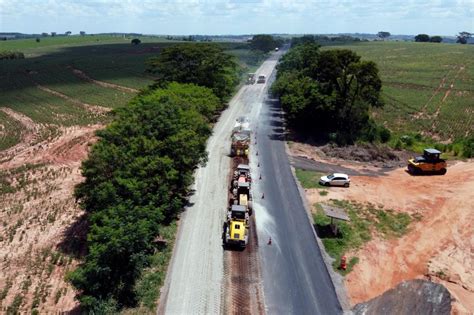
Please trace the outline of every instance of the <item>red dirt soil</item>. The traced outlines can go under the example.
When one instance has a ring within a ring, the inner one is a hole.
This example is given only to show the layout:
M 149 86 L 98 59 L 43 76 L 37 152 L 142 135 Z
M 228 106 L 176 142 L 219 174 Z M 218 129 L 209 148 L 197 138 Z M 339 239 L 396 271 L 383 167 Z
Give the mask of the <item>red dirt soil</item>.
M 17 310 L 21 313 L 30 313 L 34 307 L 41 314 L 49 314 L 73 311 L 78 304 L 75 298 L 77 292 L 65 280 L 65 274 L 75 268 L 78 260 L 58 249 L 68 228 L 84 213 L 75 202 L 73 192 L 75 185 L 83 180 L 79 168 L 81 163 L 87 156 L 89 145 L 95 141 L 94 132 L 104 126 L 100 125 L 78 127 L 59 128 L 59 134 L 53 138 L 42 141 L 38 134 L 45 126 L 37 125 L 28 118 L 10 110 L 1 109 L 26 127 L 21 143 L 0 153 L 0 173 L 14 187 L 15 191 L 0 194 L 0 313 L 4 312 L 20 298 L 21 302 Z
M 429 278 L 444 284 L 457 301 L 453 305 L 453 313 L 466 314 L 474 314 L 474 160 L 449 165 L 447 174 L 443 176 L 411 176 L 403 169 L 397 169 L 379 177 L 353 176 L 351 180 L 351 187 L 347 189 L 332 187 L 328 189 L 328 195 L 320 197 L 318 189 L 307 189 L 307 197 L 312 204 L 331 199 L 344 199 L 364 203 L 371 203 L 402 212 L 421 215 L 421 220 L 412 222 L 408 233 L 399 239 L 373 239 L 359 250 L 347 255 L 359 257 L 360 261 L 346 278 L 346 284 L 351 302 L 353 305 L 375 297 L 395 286 L 402 281 L 417 278 Z M 355 168 L 361 168 L 359 163 Z

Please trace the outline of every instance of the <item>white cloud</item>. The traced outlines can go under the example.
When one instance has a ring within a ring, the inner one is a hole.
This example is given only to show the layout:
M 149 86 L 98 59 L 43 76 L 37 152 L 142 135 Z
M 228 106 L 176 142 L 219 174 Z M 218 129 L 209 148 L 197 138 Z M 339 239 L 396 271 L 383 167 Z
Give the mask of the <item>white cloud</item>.
M 0 0 L 0 31 L 20 29 L 25 32 L 31 32 L 39 28 L 53 27 L 70 29 L 72 24 L 79 24 L 81 28 L 90 27 L 89 32 L 98 32 L 114 30 L 128 31 L 121 28 L 133 26 L 134 31 L 160 29 L 161 33 L 185 32 L 192 33 L 248 33 L 255 29 L 268 32 L 283 32 L 287 29 L 298 30 L 302 33 L 315 32 L 322 29 L 333 30 L 332 32 L 347 32 L 358 31 L 375 32 L 383 26 L 396 28 L 392 33 L 418 33 L 417 27 L 431 20 L 434 28 L 441 27 L 438 20 L 442 20 L 447 34 L 452 34 L 454 29 L 474 28 L 474 0 L 390 0 L 225 0 L 68 0 Z

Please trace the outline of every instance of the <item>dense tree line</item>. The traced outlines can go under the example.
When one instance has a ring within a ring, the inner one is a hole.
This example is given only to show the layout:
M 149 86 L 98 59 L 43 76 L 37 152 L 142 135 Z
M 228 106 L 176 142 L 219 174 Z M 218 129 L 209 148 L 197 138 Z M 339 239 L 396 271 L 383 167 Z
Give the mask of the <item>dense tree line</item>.
M 342 144 L 349 143 L 361 138 L 370 141 L 378 140 L 387 141 L 390 136 L 389 131 L 382 127 L 377 127 L 369 115 L 369 109 L 383 106 L 380 94 L 382 85 L 376 64 L 370 61 L 362 61 L 358 55 L 349 50 L 331 50 L 321 51 L 318 45 L 306 37 L 287 53 L 282 59 L 278 67 L 277 78 L 271 90 L 278 96 L 287 115 L 287 120 L 291 127 L 305 134 L 317 137 L 328 137 Z
M 250 41 L 249 42 L 250 46 L 252 50 L 258 50 L 264 53 L 268 53 L 269 51 L 273 50 L 278 47 L 279 47 L 283 44 L 283 40 L 280 38 L 276 38 L 270 35 L 264 34 L 260 34 L 258 35 L 254 35 Z
M 201 43 L 185 43 L 164 48 L 158 56 L 149 60 L 148 65 L 148 70 L 158 76 L 157 85 L 172 81 L 184 83 L 191 83 L 210 88 L 219 98 L 224 99 L 230 95 L 237 84 L 239 79 L 236 69 L 237 65 L 232 56 L 224 53 L 223 48 L 217 44 Z
M 206 141 L 211 134 L 211 122 L 224 107 L 222 97 L 228 96 L 234 85 L 233 79 L 222 82 L 215 82 L 227 76 L 234 78 L 231 72 L 235 67 L 229 57 L 216 55 L 221 49 L 197 44 L 193 47 L 182 44 L 164 51 L 165 56 L 153 59 L 153 69 L 164 69 L 159 85 L 148 88 L 125 107 L 115 110 L 115 118 L 111 124 L 97 133 L 99 140 L 92 148 L 88 158 L 81 166 L 85 181 L 76 187 L 76 196 L 87 213 L 90 227 L 87 237 L 87 254 L 79 267 L 67 276 L 80 293 L 79 299 L 84 312 L 97 314 L 114 312 L 124 307 L 135 306 L 138 302 L 136 283 L 142 272 L 150 263 L 151 255 L 161 247 L 154 240 L 160 236 L 160 230 L 175 220 L 186 204 L 189 186 L 192 182 L 194 169 L 207 160 Z M 218 98 L 213 91 L 221 86 L 226 90 Z M 209 76 L 205 78 L 198 73 L 199 69 L 204 69 Z M 208 60 L 205 52 L 212 54 L 218 60 Z M 164 80 L 186 81 L 186 83 L 172 82 Z M 170 71 L 175 64 L 177 73 Z M 180 64 L 179 59 L 188 66 Z
M 419 34 L 415 36 L 415 41 L 418 42 L 428 42 L 441 43 L 443 39 L 441 36 L 433 36 L 431 37 L 427 34 Z

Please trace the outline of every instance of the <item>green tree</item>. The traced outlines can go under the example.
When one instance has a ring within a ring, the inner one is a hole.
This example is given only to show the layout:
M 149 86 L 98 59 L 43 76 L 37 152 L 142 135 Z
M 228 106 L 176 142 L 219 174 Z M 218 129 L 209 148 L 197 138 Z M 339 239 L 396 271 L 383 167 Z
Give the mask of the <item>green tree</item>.
M 139 45 L 141 42 L 141 40 L 137 38 L 135 38 L 131 40 L 131 44 L 134 45 Z
M 311 43 L 313 44 L 317 44 L 317 39 L 315 35 L 305 35 L 301 37 L 293 37 L 291 40 L 291 47 L 294 47 L 298 45 L 302 45 Z M 329 40 L 328 36 L 327 38 L 326 36 L 327 40 Z
M 87 213 L 90 226 L 87 239 L 88 252 L 83 263 L 67 277 L 80 292 L 81 305 L 86 312 L 104 313 L 112 312 L 125 306 L 134 306 L 137 301 L 134 285 L 144 267 L 149 266 L 149 257 L 158 248 L 153 241 L 160 233 L 160 227 L 174 221 L 185 204 L 194 169 L 208 158 L 204 146 L 211 132 L 208 116 L 219 108 L 219 100 L 209 89 L 189 84 L 170 83 L 166 89 L 150 90 L 136 98 L 127 107 L 116 109 L 114 121 L 105 129 L 97 133 L 99 140 L 93 147 L 87 160 L 83 162 L 81 169 L 86 181 L 76 187 L 76 196 Z
M 293 70 L 301 72 L 305 75 L 310 75 L 317 71 L 318 63 L 320 52 L 319 50 L 320 46 L 313 41 L 308 41 L 304 44 L 297 44 L 297 47 L 292 48 L 291 53 L 287 53 L 282 57 L 280 62 L 277 67 L 278 71 L 277 76 L 283 73 Z
M 179 44 L 165 48 L 162 51 L 158 56 L 153 58 L 148 61 L 148 70 L 153 73 L 158 77 L 157 84 L 162 85 L 172 81 L 183 83 L 191 83 L 210 88 L 219 98 L 224 99 L 230 96 L 238 82 L 237 65 L 233 57 L 223 52 L 222 47 L 216 44 L 202 43 L 187 43 L 185 44 Z
M 391 33 L 389 32 L 383 31 L 381 31 L 377 33 L 377 36 L 382 39 L 385 40 L 383 39 L 387 38 L 391 36 Z
M 359 56 L 349 50 L 330 50 L 320 52 L 314 43 L 294 47 L 284 57 L 279 65 L 277 79 L 271 89 L 280 99 L 283 108 L 288 114 L 288 121 L 293 128 L 301 130 L 307 133 L 338 133 L 338 139 L 342 142 L 352 142 L 363 133 L 365 126 L 370 122 L 369 113 L 370 108 L 384 106 L 380 96 L 381 83 L 375 63 L 368 61 L 361 61 Z
M 429 42 L 430 40 L 430 36 L 426 34 L 419 34 L 415 36 L 415 41 L 418 42 Z
M 468 32 L 464 31 L 462 32 L 460 32 L 457 36 L 457 43 L 463 44 L 467 44 L 468 40 L 472 37 L 472 34 Z
M 443 40 L 444 39 L 440 36 L 433 36 L 430 38 L 430 42 L 439 43 L 441 43 Z
M 265 53 L 266 53 L 274 49 L 278 44 L 275 40 L 272 35 L 259 34 L 261 35 L 254 35 L 251 41 L 250 40 L 250 45 L 251 49 L 255 50 L 259 50 Z

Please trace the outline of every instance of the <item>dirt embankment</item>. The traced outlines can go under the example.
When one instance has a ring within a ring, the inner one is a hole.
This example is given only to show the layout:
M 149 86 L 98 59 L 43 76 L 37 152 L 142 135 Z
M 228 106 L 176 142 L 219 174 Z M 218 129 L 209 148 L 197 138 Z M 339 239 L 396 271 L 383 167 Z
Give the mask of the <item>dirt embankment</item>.
M 345 189 L 331 187 L 326 196 L 321 196 L 317 190 L 307 190 L 307 197 L 312 204 L 331 199 L 344 199 L 364 203 L 380 204 L 396 211 L 416 214 L 421 220 L 412 222 L 408 233 L 398 239 L 374 239 L 349 255 L 359 257 L 360 261 L 346 278 L 347 289 L 353 304 L 359 303 L 375 297 L 404 280 L 419 278 L 427 278 L 445 285 L 456 301 L 453 305 L 454 312 L 470 314 L 474 312 L 474 257 L 473 252 L 474 242 L 474 161 L 457 162 L 449 166 L 447 174 L 443 176 L 411 176 L 402 168 L 380 173 L 385 176 L 374 176 L 356 175 L 352 176 L 351 188 Z M 326 159 L 326 163 L 335 166 L 340 165 L 359 171 L 374 168 L 360 163 L 353 163 L 335 159 Z M 299 144 L 292 150 L 295 155 L 306 154 L 309 159 L 321 160 L 321 156 L 309 146 Z
M 84 213 L 75 202 L 73 192 L 75 185 L 83 179 L 79 169 L 82 160 L 86 158 L 89 148 L 89 144 L 95 141 L 94 132 L 103 126 L 73 127 L 61 128 L 53 139 L 42 140 L 39 134 L 44 126 L 40 126 L 18 113 L 3 110 L 24 125 L 25 132 L 21 143 L 1 153 L 0 168 L 0 231 L 0 312 L 15 311 L 22 313 L 30 313 L 34 308 L 41 314 L 50 314 L 74 310 L 77 305 L 75 290 L 65 280 L 65 274 L 77 265 L 77 261 L 69 250 L 73 249 L 74 244 L 68 244 L 67 234 L 71 232 L 71 227 Z M 76 234 L 81 227 L 73 225 Z

